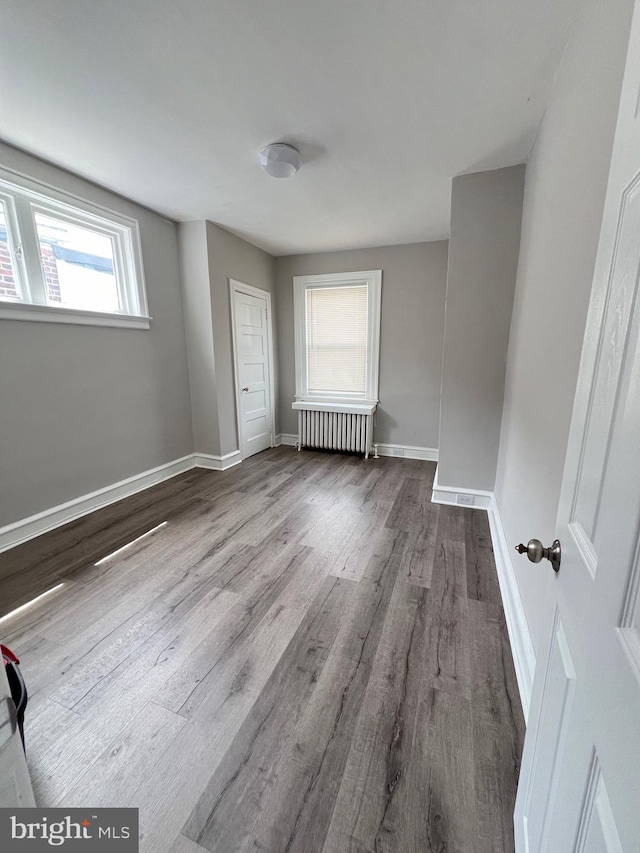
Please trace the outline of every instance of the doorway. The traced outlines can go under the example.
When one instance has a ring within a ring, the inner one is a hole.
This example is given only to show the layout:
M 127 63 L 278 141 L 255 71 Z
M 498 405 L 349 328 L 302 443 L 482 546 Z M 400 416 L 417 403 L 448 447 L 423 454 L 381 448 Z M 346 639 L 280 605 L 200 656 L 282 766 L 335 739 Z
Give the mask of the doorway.
M 273 412 L 274 400 L 273 339 L 271 325 L 271 293 L 230 279 L 236 407 L 239 447 L 243 459 L 253 455 L 274 445 L 274 421 Z

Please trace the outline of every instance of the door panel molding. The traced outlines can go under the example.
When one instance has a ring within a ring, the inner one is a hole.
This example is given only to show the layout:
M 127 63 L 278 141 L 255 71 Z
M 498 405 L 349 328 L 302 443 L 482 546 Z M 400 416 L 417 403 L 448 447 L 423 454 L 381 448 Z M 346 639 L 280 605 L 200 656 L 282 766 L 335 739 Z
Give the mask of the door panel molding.
M 603 320 L 598 337 L 593 374 L 583 428 L 578 474 L 576 480 L 571 517 L 571 521 L 580 521 L 591 541 L 595 539 L 600 501 L 614 415 L 619 400 L 623 369 L 627 360 L 630 334 L 633 329 L 633 305 L 637 298 L 638 288 L 637 270 L 640 263 L 640 247 L 635 236 L 640 228 L 640 175 L 636 175 L 624 190 L 621 198 L 610 269 L 603 300 Z
M 525 774 L 528 782 L 520 821 L 524 830 L 526 847 L 535 850 L 545 850 L 548 843 L 549 816 L 555 797 L 558 776 L 557 767 L 562 758 L 567 739 L 569 719 L 576 687 L 576 671 L 561 619 L 560 611 L 556 607 L 553 619 L 552 644 L 547 658 L 542 693 L 531 755 L 531 767 L 542 769 L 546 778 L 541 779 L 536 773 Z M 538 803 L 535 812 L 538 818 L 538 827 L 533 826 L 531 812 L 535 794 L 541 794 L 544 800 L 543 804 Z M 548 730 L 558 730 L 550 755 L 546 757 L 542 755 L 544 744 L 549 748 Z M 537 831 L 540 835 L 532 848 L 530 834 Z
M 575 853 L 588 853 L 596 849 L 603 849 L 602 844 L 608 853 L 624 853 L 617 830 L 609 797 L 597 753 L 594 747 L 590 772 L 579 822 L 574 849 Z

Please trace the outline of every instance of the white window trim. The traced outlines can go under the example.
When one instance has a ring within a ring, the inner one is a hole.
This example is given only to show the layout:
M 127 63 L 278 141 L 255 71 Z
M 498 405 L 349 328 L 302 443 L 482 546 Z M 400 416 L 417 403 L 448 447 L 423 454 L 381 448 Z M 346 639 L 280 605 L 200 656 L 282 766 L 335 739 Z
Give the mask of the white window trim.
M 145 285 L 139 222 L 120 213 L 7 168 L 0 166 L 0 198 L 7 207 L 7 228 L 18 292 L 22 294 L 22 299 L 0 299 L 0 319 L 145 329 L 151 328 Z M 48 304 L 45 299 L 44 282 L 40 264 L 34 215 L 35 211 L 92 228 L 112 238 L 120 299 L 126 313 L 108 313 Z M 19 237 L 13 232 L 16 224 L 20 232 Z M 16 251 L 19 238 L 21 251 Z
M 149 329 L 151 318 L 147 316 L 129 315 L 101 312 L 94 312 L 86 310 L 35 304 L 7 300 L 0 302 L 0 320 L 25 321 L 33 321 L 63 324 L 100 326 L 124 328 Z
M 378 402 L 380 329 L 382 269 L 342 273 L 299 276 L 293 276 L 294 307 L 296 401 L 301 402 L 370 404 Z M 346 286 L 354 286 L 358 284 L 366 284 L 368 288 L 368 318 L 369 326 L 367 338 L 367 370 L 365 395 L 335 392 L 324 394 L 309 394 L 307 379 L 306 321 L 306 288 Z

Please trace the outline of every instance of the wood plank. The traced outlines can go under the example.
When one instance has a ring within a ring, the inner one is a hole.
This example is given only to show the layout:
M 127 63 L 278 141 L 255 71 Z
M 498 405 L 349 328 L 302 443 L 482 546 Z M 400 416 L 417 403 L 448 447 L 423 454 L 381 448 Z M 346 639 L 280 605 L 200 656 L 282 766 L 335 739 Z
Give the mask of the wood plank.
M 350 504 L 338 503 L 331 509 L 319 511 L 316 524 L 305 532 L 300 541 L 322 553 L 332 565 L 331 573 L 337 576 L 357 581 L 361 578 L 366 566 L 378 547 L 384 547 L 384 543 L 388 537 L 383 526 L 390 509 L 390 503 L 386 501 L 375 501 L 362 506 Z
M 263 511 L 234 532 L 234 537 L 238 543 L 254 546 L 259 546 L 269 534 L 283 522 L 287 520 L 291 513 L 296 511 L 300 506 L 300 497 L 294 494 L 274 502 Z
M 483 601 L 500 605 L 501 601 L 499 585 L 497 576 L 487 512 L 465 508 L 464 515 L 466 567 L 467 573 L 467 597 L 472 600 Z
M 77 713 L 62 706 L 45 696 L 41 696 L 35 701 L 29 700 L 25 714 L 24 725 L 26 754 L 37 805 L 53 805 L 53 798 L 49 796 L 51 781 L 49 774 L 42 772 L 42 756 L 50 747 L 51 743 L 76 731 L 80 719 Z
M 459 641 L 467 638 L 466 625 L 459 624 L 458 603 L 464 611 L 466 600 L 458 598 L 464 567 L 449 536 L 456 530 L 456 514 L 445 515 L 439 527 L 439 559 L 434 570 L 434 587 L 430 590 L 397 580 L 380 646 L 326 840 L 325 851 L 444 849 L 445 841 L 452 849 L 471 850 L 472 811 L 467 823 L 460 824 L 456 805 L 473 804 L 473 759 L 471 725 L 469 666 L 460 664 Z M 461 749 L 453 757 L 449 754 L 437 756 L 439 738 L 457 742 Z M 458 784 L 447 794 L 446 773 L 454 774 Z M 424 735 L 433 731 L 439 735 L 433 741 Z M 431 791 L 429 809 L 423 796 Z M 465 779 L 466 788 L 459 788 Z
M 455 507 L 440 506 L 431 586 L 425 600 L 424 617 L 426 629 L 425 644 L 427 651 L 424 661 L 425 683 L 432 687 L 469 698 L 471 686 L 469 630 L 464 549 L 464 541 L 459 539 L 464 532 L 461 526 L 462 511 Z
M 413 816 L 413 839 L 407 843 L 407 850 L 413 842 L 416 848 L 426 837 L 427 849 L 476 851 L 477 821 L 475 807 L 474 764 L 474 741 L 470 703 L 448 693 L 435 690 L 432 694 L 433 705 L 429 717 L 431 724 L 424 742 L 418 741 L 418 749 L 412 752 L 405 777 L 414 780 L 411 789 L 411 812 Z M 417 774 L 424 774 L 425 786 L 415 785 Z M 403 810 L 398 810 L 396 823 L 401 822 Z
M 229 817 L 237 824 L 226 828 L 227 837 L 241 836 L 250 816 L 254 824 L 245 847 L 236 846 L 236 850 L 247 849 L 286 850 L 290 853 L 309 853 L 322 849 L 355 726 L 357 722 L 404 549 L 404 536 L 400 533 L 394 544 L 377 564 L 374 576 L 359 583 L 313 694 L 313 701 L 305 710 L 297 727 L 288 742 L 281 738 L 279 759 L 270 776 L 270 788 L 257 820 L 239 808 Z M 250 804 L 254 798 L 245 790 L 243 799 Z
M 330 576 L 312 603 L 306 616 L 244 723 L 229 747 L 220 765 L 200 797 L 183 829 L 185 835 L 211 851 L 241 850 L 243 844 L 249 843 L 251 815 L 255 815 L 271 782 L 274 768 L 280 758 L 280 745 L 291 737 L 314 690 L 337 635 L 355 587 L 347 582 Z M 238 821 L 239 811 L 245 817 L 241 826 Z
M 396 714 L 384 757 L 385 765 L 380 767 L 375 778 L 377 797 L 369 795 L 359 824 L 355 829 L 366 836 L 340 834 L 336 829 L 339 825 L 336 821 L 324 848 L 325 852 L 365 850 L 386 851 L 456 850 L 474 853 L 476 829 L 473 776 L 473 747 L 470 704 L 446 693 L 427 689 L 400 708 L 402 715 Z
M 43 793 L 42 805 L 55 805 L 66 790 L 72 787 L 103 751 L 106 744 L 128 725 L 131 715 L 131 708 L 141 705 L 151 698 L 160 685 L 175 674 L 196 643 L 202 641 L 202 622 L 197 618 L 192 624 L 174 625 L 174 634 L 162 629 L 141 649 L 131 656 L 91 690 L 75 708 L 81 714 L 76 725 L 62 732 L 58 738 L 49 740 L 39 749 L 37 762 L 32 765 L 33 782 Z M 206 618 L 214 624 L 222 613 L 234 605 L 238 598 L 233 593 L 223 592 L 207 605 Z
M 384 523 L 390 508 L 389 502 L 380 501 L 370 507 L 369 511 L 363 513 L 361 521 L 353 528 L 342 549 L 337 552 L 328 551 L 333 558 L 334 565 L 330 572 L 337 577 L 347 578 L 356 581 L 361 580 L 369 562 L 380 549 L 384 550 L 387 543 L 393 539 L 385 528 Z M 318 550 L 325 551 L 325 545 L 318 546 Z
M 366 462 L 368 473 L 362 480 L 357 474 L 352 477 L 352 482 L 360 486 L 367 500 L 373 499 L 380 500 L 395 500 L 402 486 L 405 476 L 405 471 L 401 460 L 391 459 L 384 456 L 376 460 L 371 458 Z M 364 467 L 357 470 L 365 471 Z
M 43 628 L 49 640 L 52 636 L 60 641 L 49 644 L 35 659 L 31 656 L 24 660 L 32 695 L 45 687 L 53 678 L 60 684 L 73 677 L 81 670 L 89 668 L 100 657 L 108 668 L 101 673 L 101 678 L 132 651 L 120 638 L 128 631 L 137 632 L 140 642 L 167 623 L 175 622 L 195 604 L 210 592 L 215 598 L 218 594 L 207 569 L 209 554 L 220 554 L 220 544 L 210 548 L 206 539 L 201 539 L 196 548 L 183 547 L 180 557 L 176 554 L 168 562 L 170 569 L 158 571 L 158 559 L 145 560 L 140 565 L 140 575 L 132 582 L 128 582 L 128 572 L 122 577 L 122 563 L 113 572 L 112 578 L 116 590 L 110 593 L 110 584 L 105 584 L 105 598 L 101 599 L 99 588 L 90 588 L 84 596 L 80 592 L 71 604 L 68 621 L 62 618 Z M 71 635 L 67 629 L 71 622 L 85 627 Z M 111 650 L 117 653 L 111 658 Z
M 419 478 L 407 476 L 396 498 L 386 522 L 386 526 L 407 531 L 409 535 L 403 575 L 410 582 L 427 588 L 431 586 L 433 568 L 435 560 L 436 539 L 439 516 L 439 505 L 431 503 L 431 477 Z
M 415 741 L 420 742 L 422 731 L 427 731 L 433 691 L 425 689 L 423 664 L 425 655 L 427 622 L 424 617 L 429 592 L 423 588 L 397 581 L 394 589 L 375 661 L 352 742 L 324 845 L 324 851 L 355 851 L 385 849 L 380 846 L 389 833 L 384 826 L 391 802 L 400 790 L 406 794 L 410 786 L 397 789 Z M 402 834 L 396 841 L 395 850 L 424 849 L 428 847 L 402 847 Z
M 431 503 L 428 511 L 420 522 L 410 528 L 408 535 L 403 575 L 408 582 L 427 588 L 431 588 L 436 549 L 436 543 L 440 509 L 439 505 Z
M 404 457 L 401 461 L 406 476 L 427 480 L 432 489 L 436 470 L 436 462 L 410 459 Z
M 180 833 L 171 843 L 170 849 L 172 853 L 205 853 L 205 848 L 202 847 L 195 842 Z
M 185 716 L 191 716 L 209 692 L 211 683 L 218 679 L 217 666 L 234 647 L 246 641 L 282 593 L 295 574 L 308 549 L 294 544 L 276 555 L 271 555 L 271 565 L 263 554 L 258 561 L 260 570 L 255 572 L 251 585 L 245 588 L 243 596 L 226 615 L 217 627 L 184 663 L 179 672 L 158 691 L 154 698 L 160 704 Z M 277 568 L 269 572 L 269 567 L 276 564 Z
M 410 477 L 406 477 L 403 481 L 400 489 L 394 501 L 386 521 L 386 527 L 408 531 L 416 527 L 421 527 L 428 523 L 431 507 L 431 487 L 428 481 Z
M 241 727 L 290 643 L 305 615 L 304 611 L 283 607 L 279 603 L 273 605 L 256 630 L 245 642 L 235 647 L 217 669 L 217 678 L 211 683 L 209 692 L 164 755 L 154 774 L 141 785 L 138 791 L 138 801 L 141 805 L 142 851 L 162 851 L 167 837 L 179 832 L 223 758 L 228 747 Z M 167 786 L 166 778 L 180 779 L 180 785 Z
M 471 700 L 473 720 L 475 797 L 477 816 L 477 830 L 476 847 L 478 853 L 491 853 L 496 850 L 513 851 L 514 847 L 512 814 L 514 806 L 525 727 L 502 609 L 499 605 L 469 601 L 473 672 L 472 696 Z
M 59 687 L 50 694 L 53 699 L 63 705 L 73 709 L 99 684 L 118 668 L 120 663 L 135 656 L 148 640 L 172 625 L 178 625 L 182 616 L 196 606 L 208 613 L 215 612 L 217 599 L 223 597 L 223 610 L 227 607 L 226 593 L 214 585 L 200 585 L 175 603 L 169 596 L 145 609 L 141 616 L 127 621 L 81 658 L 58 680 Z
M 131 708 L 131 720 L 106 747 L 78 781 L 61 799 L 67 804 L 72 803 L 76 806 L 113 807 L 129 807 L 137 802 L 137 793 L 142 781 L 155 771 L 156 766 L 171 742 L 186 723 L 185 719 L 149 701 L 140 708 Z
M 317 508 L 303 502 L 293 506 L 283 519 L 269 530 L 259 542 L 260 549 L 271 549 L 278 546 L 284 546 L 290 543 L 300 542 L 304 539 L 307 532 L 317 523 L 318 513 Z
M 214 589 L 207 595 L 202 597 L 188 612 L 162 624 L 146 643 L 134 650 L 117 666 L 93 686 L 74 706 L 74 710 L 83 715 L 92 715 L 99 712 L 99 708 L 117 701 L 119 696 L 140 696 L 140 702 L 154 698 L 160 687 L 174 680 L 196 650 L 210 642 L 210 637 L 220 631 L 220 626 L 224 624 L 228 614 L 238 601 L 238 596 L 227 591 Z

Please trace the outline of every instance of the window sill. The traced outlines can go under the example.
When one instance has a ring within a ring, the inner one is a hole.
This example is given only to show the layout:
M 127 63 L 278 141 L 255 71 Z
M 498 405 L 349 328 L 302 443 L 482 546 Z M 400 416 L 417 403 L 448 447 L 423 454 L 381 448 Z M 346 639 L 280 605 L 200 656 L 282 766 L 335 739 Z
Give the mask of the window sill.
M 150 329 L 150 317 L 78 310 L 69 308 L 7 302 L 0 302 L 0 320 L 11 320 L 99 326 L 123 328 Z
M 336 399 L 324 400 L 317 399 L 313 400 L 296 401 L 292 403 L 293 410 L 304 410 L 334 412 L 371 415 L 376 409 L 377 405 L 377 401 L 363 400 Z

